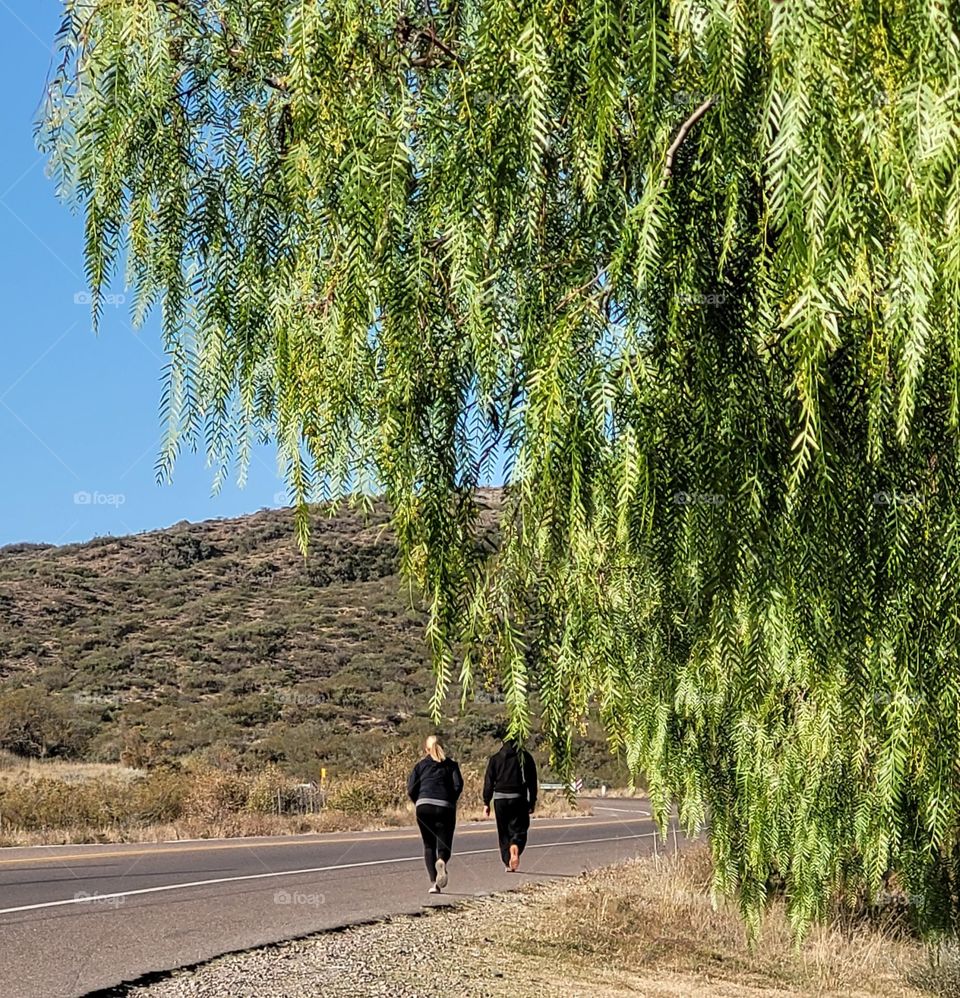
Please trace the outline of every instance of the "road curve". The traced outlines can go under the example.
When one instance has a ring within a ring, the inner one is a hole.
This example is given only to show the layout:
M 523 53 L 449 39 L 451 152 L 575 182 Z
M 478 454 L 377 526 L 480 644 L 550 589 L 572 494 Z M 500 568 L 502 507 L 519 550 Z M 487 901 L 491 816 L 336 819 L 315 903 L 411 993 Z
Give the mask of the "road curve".
M 414 828 L 376 832 L 145 844 L 0 849 L 0 998 L 72 998 L 108 989 L 148 974 L 202 962 L 223 953 L 251 948 L 353 923 L 440 905 L 513 887 L 534 880 L 568 876 L 649 852 L 654 848 L 654 828 L 644 801 L 593 800 L 593 817 L 535 820 L 519 876 L 506 874 L 499 859 L 493 822 L 464 822 L 457 828 L 448 889 L 440 896 L 428 895 L 419 836 Z

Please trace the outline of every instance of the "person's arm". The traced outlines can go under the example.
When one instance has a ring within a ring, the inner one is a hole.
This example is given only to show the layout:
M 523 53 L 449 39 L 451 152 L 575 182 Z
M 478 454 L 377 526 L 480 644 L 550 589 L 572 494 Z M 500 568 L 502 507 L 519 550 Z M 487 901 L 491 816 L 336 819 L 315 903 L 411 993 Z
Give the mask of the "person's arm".
M 536 764 L 532 754 L 526 752 L 528 798 L 529 804 L 529 812 L 533 813 L 536 805 L 538 794 L 538 780 Z
M 485 775 L 482 795 L 484 807 L 484 814 L 488 817 L 490 808 L 490 803 L 494 790 L 494 759 L 491 757 L 488 761 Z
M 419 794 L 420 782 L 420 764 L 418 762 L 409 775 L 407 783 L 407 794 L 411 801 L 415 803 Z
M 452 765 L 452 787 L 454 795 L 454 802 L 458 801 L 462 793 L 464 785 L 461 771 L 459 765 L 454 761 Z

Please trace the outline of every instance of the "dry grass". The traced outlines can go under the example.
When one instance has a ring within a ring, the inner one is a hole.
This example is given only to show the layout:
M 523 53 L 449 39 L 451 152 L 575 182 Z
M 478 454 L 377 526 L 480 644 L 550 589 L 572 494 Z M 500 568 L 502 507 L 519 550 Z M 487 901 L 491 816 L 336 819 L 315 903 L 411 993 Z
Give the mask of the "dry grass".
M 91 763 L 60 759 L 51 759 L 41 760 L 22 757 L 6 752 L 0 752 L 0 784 L 42 777 L 56 778 L 68 782 L 77 782 L 87 780 L 113 780 L 128 781 L 143 775 L 145 771 L 114 763 Z
M 933 967 L 929 952 L 897 922 L 852 928 L 839 923 L 819 928 L 800 946 L 795 946 L 782 904 L 773 903 L 759 938 L 751 946 L 735 906 L 722 901 L 714 908 L 709 897 L 710 860 L 705 848 L 697 847 L 674 859 L 646 859 L 588 875 L 571 884 L 548 888 L 522 906 L 517 918 L 492 920 L 483 930 L 497 951 L 485 957 L 503 966 L 522 960 L 524 978 L 539 996 L 620 996 L 732 998 L 736 996 L 844 996 L 848 998 L 912 998 L 923 995 L 960 996 L 957 956 L 943 951 L 939 967 Z
M 0 823 L 0 847 L 93 843 L 156 842 L 216 838 L 312 834 L 340 832 L 375 831 L 392 828 L 413 827 L 415 823 L 412 805 L 387 809 L 375 814 L 361 814 L 330 810 L 299 816 L 240 813 L 227 816 L 218 820 L 184 819 L 167 823 L 154 823 L 120 826 L 109 824 L 94 825 L 86 824 L 52 828 L 27 830 Z M 586 816 L 590 809 L 574 810 L 558 804 L 539 813 L 540 818 Z M 464 813 L 460 820 L 467 823 L 480 817 Z
M 395 809 L 365 818 L 333 811 L 296 816 L 238 813 L 215 820 L 185 818 L 174 822 L 142 824 L 119 827 L 115 825 L 81 825 L 30 831 L 4 826 L 0 832 L 0 847 L 77 844 L 82 843 L 146 843 L 219 838 L 313 834 L 352 831 L 371 831 L 411 825 L 412 819 L 405 809 Z
M 331 783 L 326 806 L 315 814 L 277 813 L 276 802 L 295 796 L 293 780 L 272 766 L 251 774 L 210 768 L 138 770 L 116 765 L 26 761 L 8 757 L 0 759 L 0 847 L 97 842 L 151 842 L 186 839 L 361 831 L 414 825 L 413 807 L 406 799 L 405 780 L 414 756 L 402 750 L 383 757 L 379 766 Z M 480 818 L 479 776 L 468 774 L 468 788 L 460 808 L 461 822 Z M 573 808 L 559 795 L 546 794 L 537 810 L 542 818 L 590 813 Z

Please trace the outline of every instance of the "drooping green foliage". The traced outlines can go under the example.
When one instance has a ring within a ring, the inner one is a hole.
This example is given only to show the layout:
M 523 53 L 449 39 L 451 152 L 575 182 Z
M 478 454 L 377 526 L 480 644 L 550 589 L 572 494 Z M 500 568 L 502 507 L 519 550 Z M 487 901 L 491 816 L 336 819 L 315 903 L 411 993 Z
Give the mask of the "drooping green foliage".
M 772 873 L 783 879 L 798 930 L 822 913 L 832 892 L 875 892 L 896 872 L 930 931 L 955 931 L 960 910 L 960 758 L 958 428 L 960 411 L 960 5 L 946 0 L 453 0 L 90 0 L 67 3 L 42 140 L 64 194 L 85 210 L 89 280 L 97 292 L 124 259 L 138 318 L 159 307 L 170 362 L 163 406 L 171 431 L 159 472 L 166 475 L 181 443 L 205 445 L 222 475 L 260 434 L 278 441 L 295 497 L 385 492 L 393 505 L 405 567 L 427 594 L 440 689 L 454 673 L 499 672 L 519 732 L 528 728 L 527 693 L 536 687 L 560 764 L 589 701 L 598 703 L 614 749 L 625 752 L 662 817 L 673 799 L 690 827 L 708 820 L 720 889 L 736 890 L 755 925 Z M 474 488 L 506 454 L 508 487 L 499 550 L 490 558 L 477 548 Z

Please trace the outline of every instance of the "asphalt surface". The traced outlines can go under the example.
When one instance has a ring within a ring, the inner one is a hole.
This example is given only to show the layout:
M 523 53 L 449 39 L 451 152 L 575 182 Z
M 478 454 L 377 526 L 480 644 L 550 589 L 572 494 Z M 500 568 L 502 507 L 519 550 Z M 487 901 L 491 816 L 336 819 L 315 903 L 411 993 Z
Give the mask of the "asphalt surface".
M 653 851 L 654 829 L 643 801 L 592 800 L 593 817 L 534 820 L 519 874 L 505 874 L 497 849 L 494 823 L 462 821 L 456 833 L 449 885 L 442 895 L 428 895 L 419 835 L 414 828 L 377 832 L 146 844 L 0 849 L 0 998 L 71 998 L 118 986 L 149 974 L 198 963 L 224 953 L 251 948 L 336 927 L 475 897 L 538 880 L 569 876 Z M 673 835 L 665 848 L 676 848 Z

